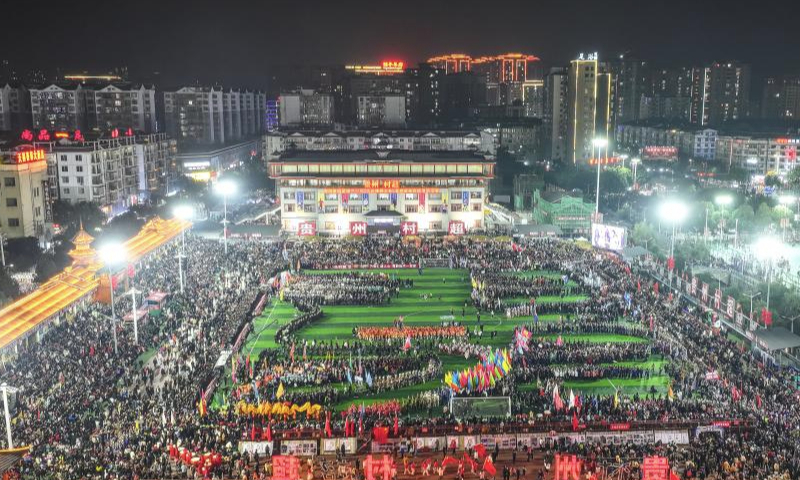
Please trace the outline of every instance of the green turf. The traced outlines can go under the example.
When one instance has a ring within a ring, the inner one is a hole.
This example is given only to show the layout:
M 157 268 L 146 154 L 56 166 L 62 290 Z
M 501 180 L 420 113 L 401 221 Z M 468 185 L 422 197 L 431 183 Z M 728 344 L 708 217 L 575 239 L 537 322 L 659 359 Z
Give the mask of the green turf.
M 402 289 L 398 297 L 392 298 L 390 304 L 375 306 L 324 306 L 322 318 L 296 333 L 302 339 L 323 341 L 352 339 L 354 326 L 390 326 L 397 317 L 402 315 L 406 326 L 440 325 L 442 317 L 452 315 L 472 332 L 478 326 L 476 312 L 470 301 L 471 288 L 468 271 L 464 270 L 436 269 L 430 267 L 420 276 L 416 270 L 379 270 L 384 273 L 415 281 L 412 288 Z M 265 349 L 277 348 L 274 339 L 275 331 L 298 313 L 291 304 L 275 300 L 254 322 L 253 329 L 242 350 L 254 359 Z M 498 311 L 495 316 L 485 312 L 480 316 L 484 330 L 482 339 L 472 336 L 470 342 L 501 348 L 509 347 L 514 327 L 532 322 L 530 317 L 507 319 Z M 336 410 L 342 410 L 353 404 L 368 404 L 391 399 L 401 399 L 441 387 L 441 380 L 437 378 L 428 382 L 370 395 L 360 394 L 335 406 Z M 666 392 L 669 378 L 665 376 L 655 376 L 644 380 L 610 379 L 627 394 L 646 394 L 653 385 L 661 393 Z M 581 341 L 604 343 L 648 342 L 645 338 L 608 334 L 563 334 L 564 342 Z M 564 387 L 595 394 L 614 393 L 608 380 L 586 382 L 566 382 Z M 477 359 L 454 355 L 441 355 L 443 371 L 460 370 L 476 365 Z M 616 365 L 662 369 L 666 362 L 657 356 L 638 362 L 621 362 Z M 540 302 L 578 302 L 589 298 L 584 295 L 569 295 L 563 298 L 559 296 L 543 296 L 536 299 Z M 512 274 L 527 277 L 545 276 L 551 278 L 561 278 L 560 272 L 531 271 Z M 539 320 L 544 323 L 557 321 L 560 314 L 542 314 Z M 298 393 L 313 390 L 315 385 L 288 389 Z M 304 274 L 320 274 L 343 273 L 340 271 L 305 271 Z M 558 338 L 558 333 L 542 337 L 552 341 Z M 536 385 L 522 385 L 522 389 L 533 389 Z M 344 384 L 334 384 L 333 388 L 344 389 Z M 423 299 L 422 294 L 432 294 L 432 298 Z M 489 338 L 492 332 L 498 333 L 494 339 Z M 509 300 L 527 302 L 527 298 Z M 230 387 L 223 385 L 222 392 Z M 620 318 L 621 323 L 631 323 Z M 462 308 L 466 311 L 462 320 Z

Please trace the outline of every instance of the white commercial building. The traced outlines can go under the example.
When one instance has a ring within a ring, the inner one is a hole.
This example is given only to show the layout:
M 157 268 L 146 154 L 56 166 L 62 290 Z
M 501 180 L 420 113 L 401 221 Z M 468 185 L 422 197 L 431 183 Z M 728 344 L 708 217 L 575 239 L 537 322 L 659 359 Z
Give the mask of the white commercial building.
M 280 199 L 282 228 L 285 232 L 300 235 L 330 234 L 337 235 L 354 235 L 378 233 L 393 234 L 441 233 L 460 234 L 484 228 L 484 204 L 487 200 L 489 182 L 494 176 L 494 159 L 473 152 L 362 150 L 358 151 L 289 151 L 269 164 L 269 174 L 276 182 L 277 193 Z
M 220 89 L 201 87 L 185 87 L 173 92 L 164 92 L 164 104 L 166 131 L 170 136 L 181 142 L 208 144 L 222 144 L 265 132 L 266 95 L 260 92 L 230 90 L 226 92 Z
M 443 131 L 439 130 L 361 130 L 347 131 L 325 130 L 282 130 L 268 133 L 263 137 L 263 152 L 268 161 L 290 150 L 323 151 L 394 150 L 417 151 L 474 151 L 496 156 L 496 140 L 493 134 L 488 130 Z

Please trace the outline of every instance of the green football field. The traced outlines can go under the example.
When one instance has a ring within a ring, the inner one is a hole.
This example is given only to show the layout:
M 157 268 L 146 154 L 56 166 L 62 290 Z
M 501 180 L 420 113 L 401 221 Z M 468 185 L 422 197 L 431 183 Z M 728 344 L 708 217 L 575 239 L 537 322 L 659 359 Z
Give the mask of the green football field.
M 414 280 L 413 288 L 402 289 L 400 295 L 391 299 L 391 304 L 375 306 L 323 306 L 323 318 L 298 332 L 300 338 L 319 341 L 344 341 L 353 339 L 353 328 L 357 326 L 390 326 L 398 316 L 403 315 L 405 326 L 438 325 L 445 316 L 453 315 L 458 322 L 462 320 L 462 308 L 465 312 L 463 323 L 471 332 L 477 325 L 476 311 L 470 301 L 471 287 L 468 270 L 425 269 L 422 276 L 414 269 L 392 270 L 379 270 L 384 273 Z M 262 315 L 254 320 L 254 327 L 243 349 L 254 361 L 264 349 L 278 348 L 274 340 L 276 330 L 291 319 L 297 312 L 291 304 L 279 300 L 266 307 Z M 605 379 L 593 381 L 566 381 L 564 387 L 592 394 L 610 394 L 616 387 L 629 394 L 647 394 L 653 386 L 660 393 L 666 392 L 669 381 L 668 376 L 658 375 L 643 379 Z M 481 315 L 484 331 L 482 340 L 473 342 L 500 348 L 509 347 L 515 327 L 532 321 L 526 317 L 508 319 L 496 311 L 494 317 L 486 312 Z M 334 407 L 342 410 L 351 404 L 368 404 L 389 399 L 400 399 L 442 387 L 441 379 L 431 381 L 369 396 L 354 398 L 340 403 Z M 580 341 L 607 343 L 647 342 L 648 339 L 621 335 L 597 334 L 565 335 L 561 336 L 565 342 Z M 474 365 L 476 360 L 453 356 L 441 356 L 444 371 L 465 368 Z M 568 295 L 563 298 L 555 296 L 537 298 L 539 302 L 554 301 L 578 302 L 586 299 L 586 295 Z M 626 362 L 622 365 L 646 368 L 663 366 L 663 360 L 653 358 L 640 362 Z M 514 274 L 528 277 L 541 276 L 560 278 L 559 272 L 519 272 Z M 559 314 L 540 315 L 540 322 L 557 321 Z M 304 274 L 329 274 L 331 271 L 305 271 Z M 534 389 L 537 385 L 522 385 L 521 389 Z M 489 339 L 491 331 L 497 331 L 495 339 Z M 529 299 L 505 299 L 509 301 L 526 301 Z M 557 335 L 545 336 L 553 341 Z M 575 288 L 571 281 L 567 288 Z

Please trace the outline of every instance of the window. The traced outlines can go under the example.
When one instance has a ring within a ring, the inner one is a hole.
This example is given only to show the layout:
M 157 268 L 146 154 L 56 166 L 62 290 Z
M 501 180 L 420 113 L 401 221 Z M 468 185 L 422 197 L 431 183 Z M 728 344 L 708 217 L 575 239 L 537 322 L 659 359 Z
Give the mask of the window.
M 84 195 L 85 193 L 85 189 L 82 187 L 79 188 L 79 193 L 80 195 Z
M 61 168 L 61 172 L 65 172 L 65 174 L 69 170 L 67 165 L 62 165 Z
M 378 205 L 377 207 L 377 211 L 390 211 L 390 206 L 388 205 Z
M 417 213 L 418 211 L 418 205 L 405 205 L 405 213 Z
M 76 155 L 76 161 L 80 162 L 81 160 L 82 162 L 82 155 Z
M 40 195 L 40 191 L 39 187 L 35 187 L 33 190 L 33 196 L 34 198 L 38 198 Z
M 69 183 L 69 177 L 67 176 L 63 176 L 61 177 L 61 181 L 64 185 L 65 184 Z
M 389 201 L 390 199 L 390 194 L 386 193 L 378 193 L 377 196 L 377 200 L 380 201 Z
M 7 187 L 15 187 L 16 184 L 15 179 L 14 177 L 4 177 L 4 186 Z
M 65 188 L 64 187 L 63 192 L 65 195 L 69 195 L 70 194 L 70 190 L 69 188 Z
M 294 192 L 290 191 L 284 191 L 283 194 L 283 199 L 285 200 L 289 200 L 294 199 Z
M 405 196 L 405 200 L 418 200 L 418 194 L 414 193 L 406 193 Z
M 462 200 L 462 192 L 460 191 L 453 191 L 451 194 L 451 202 L 461 202 Z
M 430 222 L 429 225 L 429 229 L 432 230 L 442 230 L 442 222 L 438 221 L 436 222 Z
M 316 213 L 317 210 L 316 205 L 312 204 L 304 204 L 303 207 L 303 211 L 306 213 Z
M 470 192 L 470 198 L 473 199 L 481 199 L 482 197 L 482 192 L 478 191 L 474 191 Z
M 336 226 L 335 222 L 331 221 L 326 221 L 324 224 L 324 230 L 329 231 L 336 230 Z
M 60 155 L 60 160 L 63 161 L 67 161 L 67 156 L 65 155 Z
M 295 211 L 295 205 L 293 204 L 285 204 L 284 207 L 284 211 L 288 213 L 291 213 Z
M 459 203 L 455 203 L 450 206 L 450 211 L 453 212 L 462 212 L 463 210 L 463 204 Z
M 360 205 L 348 205 L 345 209 L 346 214 L 347 213 L 354 214 L 361 214 L 362 212 L 362 206 Z
M 444 210 L 445 206 L 441 204 L 431 204 L 433 205 L 428 205 L 428 211 L 431 213 L 440 213 L 444 212 Z
M 77 182 L 79 185 L 83 185 L 84 183 L 84 178 L 82 177 L 77 177 Z
M 442 197 L 441 193 L 429 193 L 431 194 L 427 194 L 427 200 L 432 201 L 439 201 L 443 198 Z
M 76 167 L 76 171 L 80 173 L 81 172 L 83 172 L 83 166 L 79 166 L 81 165 L 77 166 Z
M 20 225 L 19 219 L 17 218 L 10 218 L 9 217 L 8 222 L 9 227 L 19 227 Z
M 328 205 L 324 206 L 324 213 L 329 214 L 333 214 L 338 213 L 338 206 L 336 205 Z
M 324 197 L 325 199 L 325 201 L 334 201 L 338 200 L 338 195 L 334 193 L 326 193 Z
M 17 199 L 15 198 L 7 198 L 6 201 L 6 206 L 9 207 L 17 207 Z
M 39 206 L 35 207 L 35 216 L 37 217 L 41 217 L 41 207 L 37 207 Z
M 474 211 L 478 212 L 482 210 L 482 204 L 480 203 L 473 203 L 471 206 L 471 210 Z

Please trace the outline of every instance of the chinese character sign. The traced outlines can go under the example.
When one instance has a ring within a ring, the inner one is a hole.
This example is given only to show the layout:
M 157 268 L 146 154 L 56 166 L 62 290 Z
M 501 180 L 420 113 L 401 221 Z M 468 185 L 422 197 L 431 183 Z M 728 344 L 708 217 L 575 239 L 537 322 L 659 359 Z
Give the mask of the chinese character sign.
M 715 309 L 719 310 L 721 309 L 722 297 L 722 292 L 718 287 L 715 291 L 714 299 L 714 303 Z
M 697 277 L 693 277 L 692 279 L 691 288 L 691 295 L 695 296 L 697 293 L 698 279 Z
M 402 236 L 413 236 L 418 234 L 418 222 L 401 222 L 400 232 Z
M 727 306 L 726 313 L 729 318 L 733 318 L 735 314 L 736 307 L 736 303 L 734 298 L 732 296 L 728 296 L 727 301 Z
M 667 458 L 655 456 L 650 457 L 644 457 L 641 470 L 642 470 L 642 480 L 669 480 L 669 466 Z
M 394 477 L 396 470 L 392 457 L 384 454 L 380 460 L 374 459 L 372 455 L 368 455 L 363 464 L 364 472 L 366 480 L 390 480 Z
M 353 236 L 367 236 L 367 222 L 350 222 L 350 234 Z
M 300 222 L 298 225 L 297 236 L 316 236 L 316 222 Z
M 704 304 L 708 302 L 709 285 L 706 283 L 702 283 L 701 293 L 701 297 L 702 301 Z
M 448 227 L 448 235 L 465 235 L 466 231 L 465 225 L 463 221 L 450 221 Z
M 557 454 L 555 457 L 555 473 L 554 480 L 580 480 L 581 462 L 576 455 L 561 455 Z
M 300 463 L 298 458 L 294 456 L 288 456 L 278 455 L 272 457 L 273 465 L 273 480 L 299 480 L 300 477 L 299 470 Z

